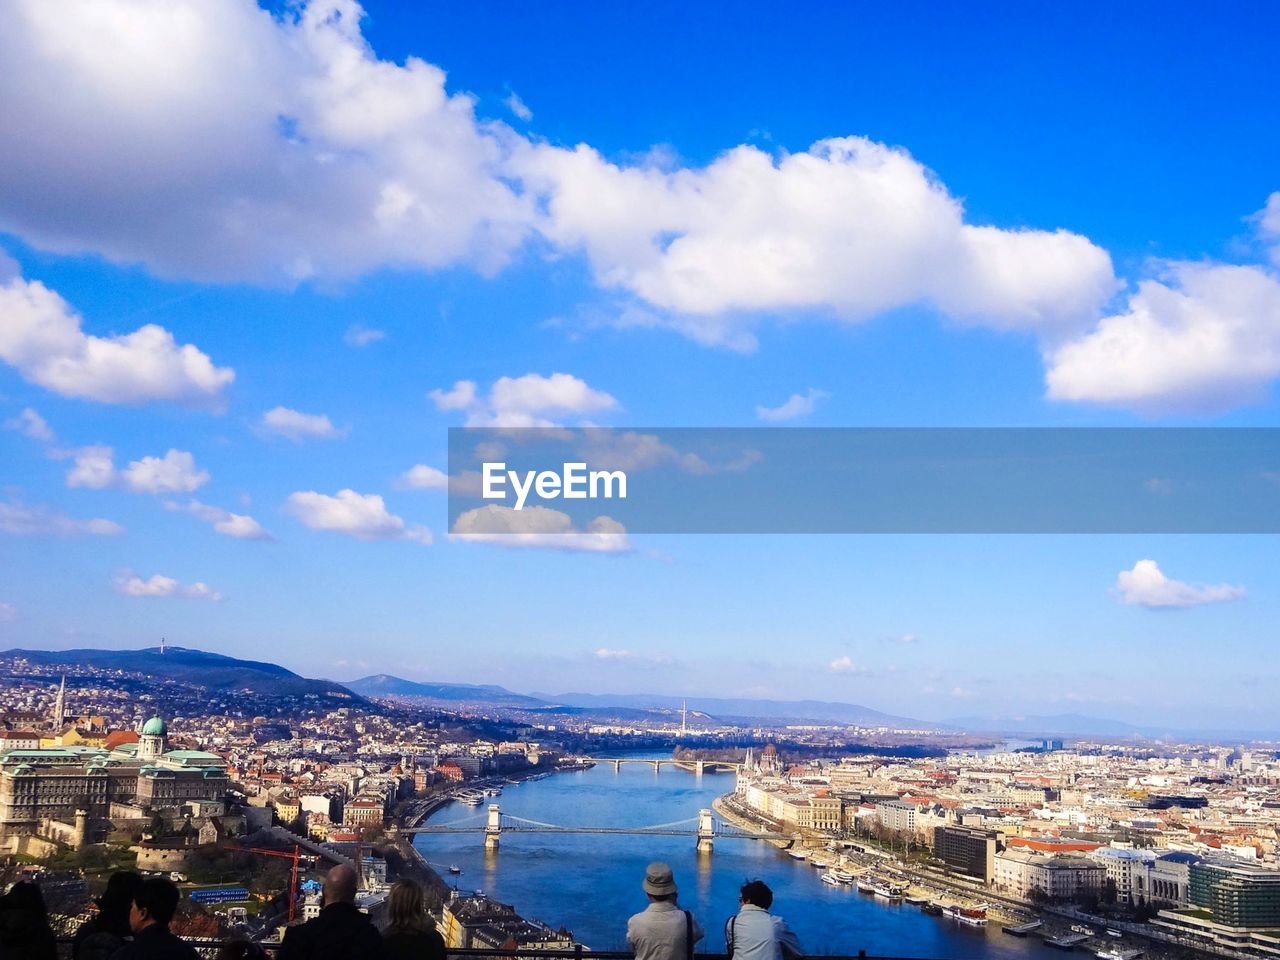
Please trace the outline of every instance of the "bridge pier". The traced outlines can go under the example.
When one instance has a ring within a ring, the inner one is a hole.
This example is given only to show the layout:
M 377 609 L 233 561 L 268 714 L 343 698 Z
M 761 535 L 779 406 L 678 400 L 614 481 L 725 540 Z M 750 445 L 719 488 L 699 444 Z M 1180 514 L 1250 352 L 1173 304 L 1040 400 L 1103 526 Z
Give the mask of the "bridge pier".
M 621 760 L 612 760 L 612 762 L 615 774 L 619 773 L 622 762 Z
M 704 775 L 705 761 L 700 759 L 696 761 L 695 770 L 695 775 L 700 778 Z
M 488 820 L 485 830 L 485 839 L 484 846 L 486 851 L 495 851 L 499 848 L 501 831 L 500 808 L 499 804 L 490 804 L 488 810 Z
M 703 808 L 699 812 L 696 850 L 700 854 L 709 854 L 713 851 L 714 822 L 712 818 L 712 810 Z

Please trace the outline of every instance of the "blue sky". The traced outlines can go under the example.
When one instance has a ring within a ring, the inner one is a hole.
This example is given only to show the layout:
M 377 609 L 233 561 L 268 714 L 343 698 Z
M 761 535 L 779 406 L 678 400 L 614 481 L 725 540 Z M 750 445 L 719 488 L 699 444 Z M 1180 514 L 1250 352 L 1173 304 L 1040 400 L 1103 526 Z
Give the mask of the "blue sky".
M 198 4 L 105 3 L 67 16 L 37 2 L 10 4 L 0 23 L 0 423 L 0 644 L 6 646 L 189 644 L 344 680 L 381 670 L 419 679 L 500 682 L 515 689 L 679 692 L 844 699 L 911 716 L 1077 711 L 1125 719 L 1280 729 L 1270 655 L 1278 609 L 1274 537 L 617 537 L 585 550 L 552 535 L 526 549 L 448 539 L 444 494 L 422 467 L 445 468 L 446 428 L 471 423 L 601 423 L 613 426 L 1276 426 L 1280 357 L 1280 145 L 1266 60 L 1280 13 L 1261 3 L 1213 16 L 1192 5 L 813 7 L 565 4 L 537 7 L 321 3 L 271 10 L 229 1 L 216 16 Z

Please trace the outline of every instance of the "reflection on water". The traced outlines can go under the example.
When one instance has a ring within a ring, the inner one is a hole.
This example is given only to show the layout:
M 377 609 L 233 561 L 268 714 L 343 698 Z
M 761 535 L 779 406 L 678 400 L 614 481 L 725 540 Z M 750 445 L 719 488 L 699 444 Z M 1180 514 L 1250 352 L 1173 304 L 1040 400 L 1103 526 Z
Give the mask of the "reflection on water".
M 486 853 L 482 834 L 418 835 L 417 846 L 432 864 L 458 864 L 462 875 L 444 877 L 464 893 L 479 890 L 513 906 L 523 915 L 570 929 L 580 941 L 597 950 L 625 949 L 625 920 L 647 904 L 640 885 L 647 862 L 662 859 L 672 866 L 680 892 L 680 904 L 695 913 L 707 930 L 706 950 L 724 950 L 723 923 L 737 907 L 737 889 L 748 878 L 762 878 L 775 892 L 774 912 L 786 917 L 808 952 L 856 954 L 861 948 L 872 954 L 912 957 L 985 958 L 992 960 L 1060 960 L 1060 955 L 1034 940 L 1020 940 L 1001 933 L 995 923 L 981 931 L 922 914 L 917 907 L 874 900 L 850 886 L 834 887 L 820 882 L 820 871 L 760 841 L 717 839 L 712 855 L 697 855 L 694 837 L 635 836 L 604 834 L 503 833 L 500 850 Z M 563 826 L 652 826 L 695 817 L 716 797 L 733 789 L 733 774 L 706 773 L 703 777 L 666 767 L 657 775 L 649 765 L 624 764 L 616 774 L 611 764 L 505 787 L 497 801 L 505 814 Z M 484 824 L 487 810 L 453 804 L 432 816 L 430 824 Z

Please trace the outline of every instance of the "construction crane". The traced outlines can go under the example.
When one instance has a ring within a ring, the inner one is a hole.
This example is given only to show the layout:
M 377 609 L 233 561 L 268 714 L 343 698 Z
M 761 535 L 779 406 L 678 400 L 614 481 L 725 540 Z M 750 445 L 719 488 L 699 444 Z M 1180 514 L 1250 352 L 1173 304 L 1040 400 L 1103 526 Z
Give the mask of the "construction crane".
M 247 847 L 232 845 L 228 848 L 238 851 L 287 859 L 292 861 L 291 879 L 288 904 L 288 922 L 292 923 L 296 916 L 296 899 L 299 881 L 299 862 L 304 861 L 311 862 L 317 859 L 314 855 L 302 855 L 300 845 L 295 844 L 292 853 L 272 849 Z

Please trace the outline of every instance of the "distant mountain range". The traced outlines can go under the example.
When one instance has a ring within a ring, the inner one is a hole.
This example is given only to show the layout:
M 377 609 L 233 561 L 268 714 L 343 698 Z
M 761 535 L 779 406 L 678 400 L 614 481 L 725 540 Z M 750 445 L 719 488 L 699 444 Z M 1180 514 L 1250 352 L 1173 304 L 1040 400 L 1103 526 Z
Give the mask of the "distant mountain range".
M 1066 736 L 1107 735 L 1125 737 L 1151 735 L 1153 727 L 1143 727 L 1125 722 L 1098 718 L 1077 714 L 1059 714 L 1055 715 L 1015 715 L 973 716 L 950 719 L 946 721 L 947 726 L 969 730 L 1012 735 L 1023 734 L 1029 736 Z
M 94 667 L 98 669 L 145 673 L 153 677 L 165 678 L 212 690 L 245 691 L 267 696 L 300 696 L 308 694 L 346 699 L 362 699 L 346 687 L 333 681 L 304 678 L 276 664 L 239 659 L 187 648 L 166 646 L 162 655 L 158 647 L 133 650 L 74 649 L 55 651 L 12 649 L 0 652 L 0 657 L 21 657 L 33 663 L 49 666 L 57 665 Z
M 534 697 L 517 694 L 496 685 L 484 685 L 416 682 L 385 674 L 379 674 L 361 678 L 345 685 L 351 690 L 365 697 L 400 697 L 417 698 L 443 704 L 450 704 L 456 707 L 459 703 L 484 704 L 529 709 L 544 708 L 551 705 Z
M 629 708 L 671 711 L 678 711 L 684 706 L 720 719 L 742 718 L 901 727 L 921 729 L 939 729 L 942 725 L 889 714 L 856 704 L 812 700 L 784 701 L 757 699 L 700 697 L 684 697 L 650 694 L 604 694 L 570 693 L 554 695 L 536 693 L 532 695 L 547 701 L 593 708 Z

